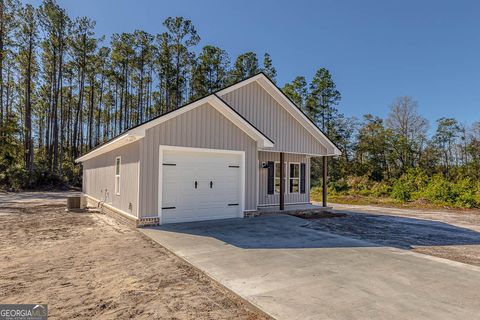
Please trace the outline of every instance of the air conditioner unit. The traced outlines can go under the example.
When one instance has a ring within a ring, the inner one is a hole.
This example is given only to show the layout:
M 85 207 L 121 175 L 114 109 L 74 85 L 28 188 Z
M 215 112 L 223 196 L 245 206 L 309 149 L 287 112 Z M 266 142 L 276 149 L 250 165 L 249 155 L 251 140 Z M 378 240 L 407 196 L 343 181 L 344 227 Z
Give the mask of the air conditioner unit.
M 74 210 L 81 210 L 85 209 L 86 205 L 86 197 L 82 196 L 70 196 L 68 197 L 67 198 L 67 211 Z

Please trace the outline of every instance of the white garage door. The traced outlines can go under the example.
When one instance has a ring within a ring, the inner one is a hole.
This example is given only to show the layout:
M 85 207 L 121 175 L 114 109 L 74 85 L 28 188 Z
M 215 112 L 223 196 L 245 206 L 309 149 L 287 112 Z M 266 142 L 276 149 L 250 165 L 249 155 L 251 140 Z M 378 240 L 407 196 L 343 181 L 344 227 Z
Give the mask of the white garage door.
M 230 218 L 239 217 L 241 208 L 241 154 L 188 151 L 174 151 L 164 150 L 162 164 L 162 223 L 170 223 Z

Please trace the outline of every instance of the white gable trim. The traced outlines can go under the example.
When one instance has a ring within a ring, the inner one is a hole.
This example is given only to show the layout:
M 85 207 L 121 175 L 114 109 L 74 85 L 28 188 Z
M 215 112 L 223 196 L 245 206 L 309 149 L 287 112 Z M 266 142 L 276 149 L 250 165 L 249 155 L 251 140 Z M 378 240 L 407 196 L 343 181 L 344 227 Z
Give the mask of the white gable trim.
M 261 73 L 256 75 L 239 82 L 223 89 L 217 92 L 217 96 L 218 95 L 222 96 L 228 93 L 236 90 L 253 82 L 255 82 L 259 80 L 261 78 L 266 76 Z
M 219 98 L 214 94 L 208 96 L 176 110 L 152 120 L 144 124 L 130 130 L 134 135 L 138 135 L 145 136 L 146 129 L 147 130 L 182 114 L 192 110 L 202 105 L 207 104 L 213 107 L 243 131 L 254 140 L 260 143 L 260 146 L 266 148 L 271 148 L 275 145 L 271 140 L 262 133 L 227 105 Z
M 121 147 L 133 142 L 143 137 L 141 136 L 135 135 L 129 132 L 127 132 L 114 139 L 82 156 L 76 159 L 75 158 L 75 163 L 80 163 L 95 157 L 101 154 L 103 154 Z
M 75 160 L 76 163 L 82 162 L 115 149 L 142 138 L 146 136 L 146 130 L 176 117 L 182 114 L 192 110 L 204 104 L 208 104 L 214 108 L 233 123 L 250 137 L 258 143 L 259 147 L 264 148 L 270 148 L 274 147 L 274 143 L 267 137 L 241 116 L 214 94 L 206 97 L 154 119 L 131 129 L 116 138 L 101 146 L 95 149 L 83 156 Z
M 221 96 L 238 89 L 253 82 L 256 82 L 293 116 L 301 125 L 317 139 L 320 143 L 326 147 L 327 151 L 327 156 L 336 156 L 341 155 L 341 151 L 335 145 L 322 131 L 307 118 L 305 114 L 286 97 L 283 92 L 280 91 L 278 87 L 273 84 L 263 73 L 254 76 L 236 84 L 219 91 L 217 94 Z

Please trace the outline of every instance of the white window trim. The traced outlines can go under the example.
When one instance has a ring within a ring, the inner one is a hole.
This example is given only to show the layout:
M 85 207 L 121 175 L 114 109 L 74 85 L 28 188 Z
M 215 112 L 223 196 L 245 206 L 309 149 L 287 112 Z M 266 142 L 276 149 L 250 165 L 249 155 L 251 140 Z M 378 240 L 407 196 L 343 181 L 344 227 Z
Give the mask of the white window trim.
M 300 194 L 300 187 L 302 182 L 301 173 L 301 163 L 299 162 L 289 162 L 288 165 L 288 188 L 287 186 L 288 193 L 293 194 Z M 292 178 L 290 175 L 290 165 L 293 164 L 297 164 L 298 166 L 298 174 L 299 172 L 298 178 Z M 290 184 L 292 179 L 298 179 L 299 183 L 298 184 L 298 191 L 296 192 L 290 192 Z
M 277 162 L 279 165 L 280 161 L 274 161 L 274 194 L 280 194 L 280 192 L 277 192 L 275 186 L 275 181 L 281 178 L 276 178 L 276 172 L 277 174 L 276 166 Z M 284 181 L 286 181 L 288 176 L 288 162 L 285 161 L 284 164 L 285 164 L 284 173 L 285 171 Z M 290 188 L 286 188 L 285 193 L 288 193 L 288 189 Z
M 120 195 L 120 187 L 121 177 L 121 156 L 117 156 L 115 159 L 115 164 L 114 171 L 115 169 L 114 175 L 114 179 L 115 179 L 114 183 L 116 188 L 115 189 L 115 193 L 116 195 Z M 119 163 L 119 173 L 117 176 L 117 160 Z M 117 183 L 117 177 L 118 179 L 118 186 Z

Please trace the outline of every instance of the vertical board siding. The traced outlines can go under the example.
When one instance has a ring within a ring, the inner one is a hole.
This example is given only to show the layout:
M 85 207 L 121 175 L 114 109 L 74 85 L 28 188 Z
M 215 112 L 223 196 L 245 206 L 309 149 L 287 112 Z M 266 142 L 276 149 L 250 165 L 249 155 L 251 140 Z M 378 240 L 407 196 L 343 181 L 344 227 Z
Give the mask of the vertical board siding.
M 252 123 L 258 129 L 275 142 L 275 147 L 271 150 L 295 153 L 299 153 L 317 155 L 323 155 L 327 153 L 327 149 L 309 132 L 281 105 L 266 91 L 258 83 L 254 82 L 223 95 L 222 98 L 233 108 Z
M 286 184 L 285 202 L 286 204 L 293 203 L 306 203 L 310 202 L 310 158 L 304 155 L 284 153 L 284 160 L 287 164 L 286 174 Z M 302 163 L 306 163 L 306 174 L 305 193 L 303 194 L 299 193 L 289 194 L 289 184 L 288 180 L 289 174 L 289 169 L 288 162 Z M 279 194 L 268 194 L 268 169 L 264 168 L 260 168 L 259 177 L 259 206 L 278 205 L 280 201 Z M 276 161 L 280 161 L 280 153 L 258 151 L 258 155 L 259 167 L 261 162 Z
M 137 201 L 138 197 L 139 147 L 139 142 L 134 142 L 127 145 L 83 162 L 83 192 L 101 201 L 104 201 L 114 207 L 134 216 L 138 216 L 138 205 Z M 115 195 L 115 158 L 121 156 L 120 179 L 120 195 Z
M 219 149 L 245 151 L 245 210 L 256 210 L 257 199 L 256 184 L 256 167 L 258 163 L 256 142 L 210 105 L 205 104 L 147 130 L 145 137 L 139 141 L 140 145 L 140 217 L 154 216 L 158 215 L 158 185 L 159 163 L 159 146 L 163 145 L 198 148 Z

